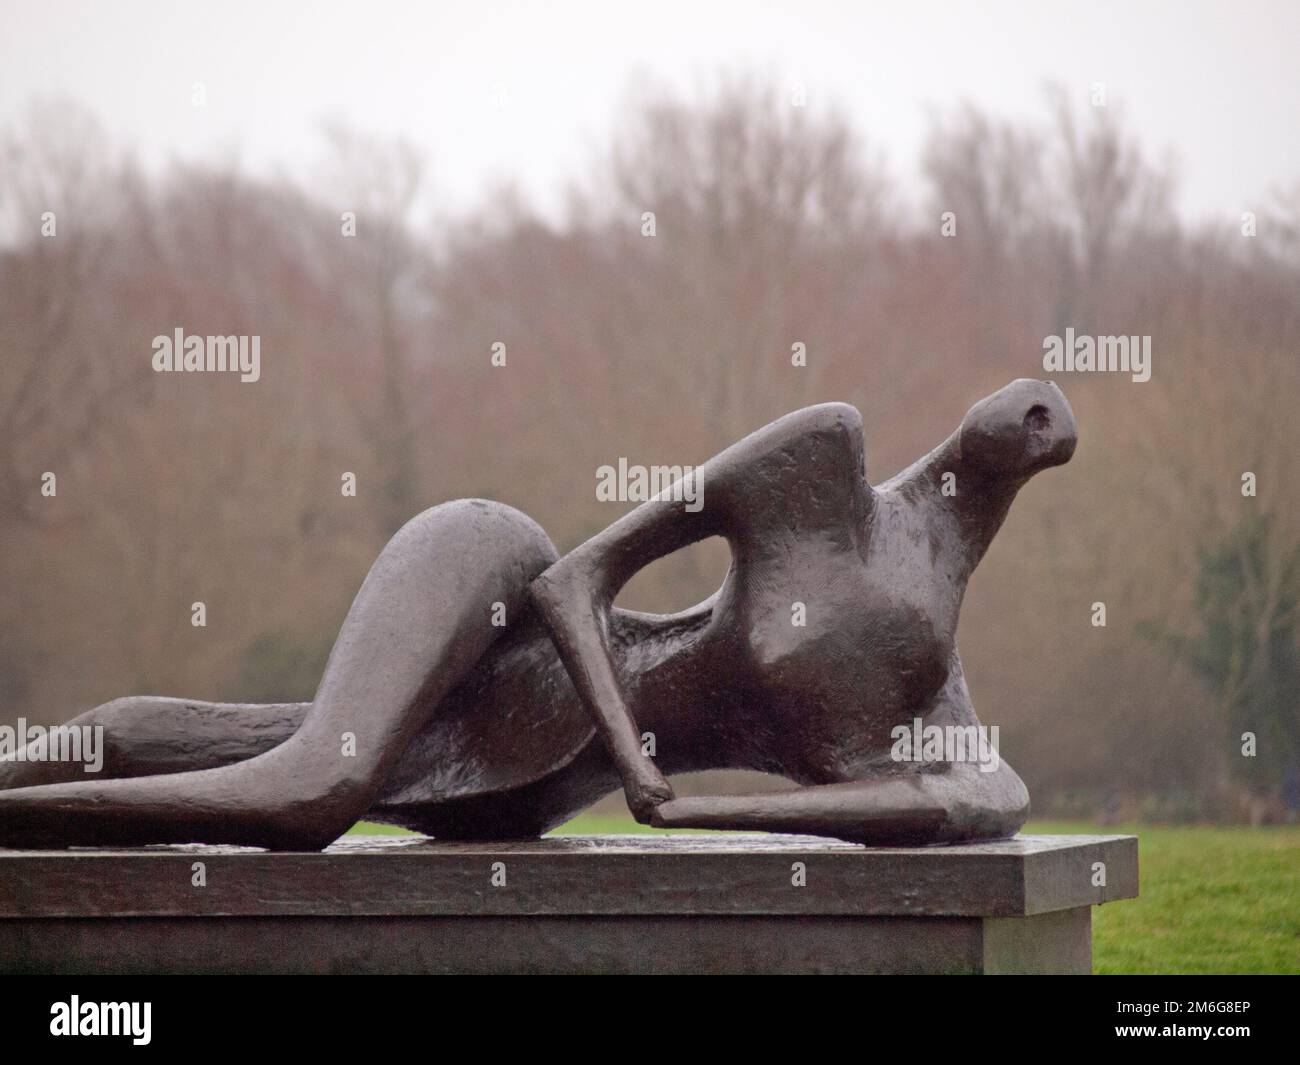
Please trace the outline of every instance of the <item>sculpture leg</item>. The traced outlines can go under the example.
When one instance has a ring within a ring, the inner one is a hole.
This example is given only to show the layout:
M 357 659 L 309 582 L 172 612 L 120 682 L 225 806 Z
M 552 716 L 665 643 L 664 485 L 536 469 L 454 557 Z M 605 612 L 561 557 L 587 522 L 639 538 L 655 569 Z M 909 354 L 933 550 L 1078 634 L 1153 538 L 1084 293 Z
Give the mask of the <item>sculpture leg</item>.
M 341 834 L 372 804 L 388 772 L 443 698 L 505 629 L 493 623 L 503 611 L 509 621 L 526 609 L 527 585 L 556 559 L 554 548 L 539 526 L 512 508 L 476 499 L 445 504 L 418 515 L 394 536 L 370 570 L 339 633 L 317 693 L 300 727 L 288 740 L 255 757 L 219 768 L 125 779 L 66 782 L 0 791 L 0 846 L 133 845 L 172 842 L 231 843 L 283 849 L 320 849 Z
M 232 764 L 264 753 L 293 736 L 304 720 L 311 703 L 253 704 L 218 703 L 151 696 L 135 696 L 113 700 L 76 717 L 65 728 L 103 730 L 94 734 L 102 764 L 95 774 L 87 774 L 84 762 L 49 760 L 30 743 L 25 757 L 0 759 L 0 790 L 63 782 L 135 777 L 212 768 Z

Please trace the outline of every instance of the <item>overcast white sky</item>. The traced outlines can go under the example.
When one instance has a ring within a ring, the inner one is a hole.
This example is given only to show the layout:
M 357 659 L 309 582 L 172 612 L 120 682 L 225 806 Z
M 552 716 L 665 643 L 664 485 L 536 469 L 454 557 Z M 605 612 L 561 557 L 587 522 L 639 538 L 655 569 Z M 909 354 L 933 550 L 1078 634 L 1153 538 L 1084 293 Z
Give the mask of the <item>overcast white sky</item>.
M 1103 81 L 1151 155 L 1177 159 L 1183 211 L 1194 217 L 1255 209 L 1271 188 L 1300 182 L 1300 0 L 1151 0 L 1060 2 L 1045 0 L 842 2 L 668 2 L 426 3 L 245 0 L 0 0 L 0 122 L 9 123 L 34 94 L 64 93 L 94 108 L 116 138 L 149 162 L 236 155 L 254 171 L 280 162 L 294 169 L 319 152 L 321 122 L 336 116 L 365 131 L 406 135 L 428 151 L 435 186 L 449 207 L 470 205 L 485 182 L 514 179 L 543 210 L 615 123 L 628 81 L 638 70 L 687 89 L 718 68 L 757 67 L 808 87 L 810 108 L 830 97 L 842 103 L 902 179 L 913 176 L 929 113 L 964 98 L 1002 115 L 1041 115 L 1041 85 L 1054 79 L 1085 100 L 1092 82 Z M 191 106 L 191 86 L 206 84 L 208 106 Z

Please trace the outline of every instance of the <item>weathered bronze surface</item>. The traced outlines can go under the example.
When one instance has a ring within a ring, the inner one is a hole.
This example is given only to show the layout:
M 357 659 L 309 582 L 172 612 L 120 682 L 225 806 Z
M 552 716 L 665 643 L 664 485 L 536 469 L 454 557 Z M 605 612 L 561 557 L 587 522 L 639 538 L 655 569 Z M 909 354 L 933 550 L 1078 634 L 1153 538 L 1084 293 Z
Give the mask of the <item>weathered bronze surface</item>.
M 444 839 L 499 840 L 536 837 L 621 785 L 638 820 L 657 825 L 801 832 L 875 844 L 925 844 L 1012 836 L 1028 814 L 1027 790 L 1005 761 L 991 773 L 968 761 L 897 761 L 891 731 L 899 725 L 977 726 L 954 640 L 965 585 L 1023 484 L 1038 471 L 1068 461 L 1077 441 L 1073 415 L 1061 392 L 1049 382 L 1018 380 L 976 404 L 939 448 L 876 489 L 865 478 L 861 419 L 854 407 L 831 403 L 796 411 L 741 440 L 695 471 L 702 507 L 664 495 L 643 504 L 561 559 L 538 525 L 507 505 L 480 500 L 450 502 L 419 514 L 394 536 L 374 564 L 349 610 L 312 703 L 250 706 L 147 697 L 115 699 L 72 722 L 104 726 L 108 748 L 103 773 L 87 780 L 80 764 L 8 761 L 0 768 L 0 846 L 33 848 L 192 842 L 319 850 L 361 818 L 400 824 Z M 654 616 L 613 608 L 614 596 L 633 574 L 663 555 L 715 534 L 728 540 L 734 561 L 721 590 L 680 615 Z M 711 768 L 750 768 L 780 773 L 802 786 L 792 791 L 751 796 L 675 798 L 664 775 Z M 654 735 L 655 758 L 642 754 L 647 732 Z

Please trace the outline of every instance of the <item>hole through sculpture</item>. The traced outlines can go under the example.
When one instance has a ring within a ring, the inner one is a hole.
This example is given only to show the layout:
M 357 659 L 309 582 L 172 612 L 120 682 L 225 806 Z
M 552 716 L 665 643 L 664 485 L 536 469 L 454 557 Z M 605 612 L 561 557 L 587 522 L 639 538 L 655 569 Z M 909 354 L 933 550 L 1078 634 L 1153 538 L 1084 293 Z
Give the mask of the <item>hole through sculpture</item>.
M 362 816 L 457 840 L 539 836 L 620 785 L 637 820 L 655 825 L 802 832 L 876 844 L 918 844 L 997 838 L 1014 834 L 1028 813 L 1028 792 L 1005 761 L 897 759 L 895 727 L 978 728 L 954 640 L 962 594 L 1020 487 L 1038 471 L 1069 461 L 1076 439 L 1073 415 L 1061 391 L 1048 381 L 1017 380 L 974 405 L 946 441 L 896 477 L 873 489 L 866 479 L 861 418 L 853 407 L 833 402 L 796 411 L 756 431 L 697 468 L 705 503 L 693 510 L 669 492 L 642 504 L 561 559 L 540 526 L 514 508 L 480 499 L 445 503 L 413 517 L 386 545 L 355 597 L 311 704 L 231 705 L 152 697 L 115 699 L 72 722 L 103 727 L 107 746 L 103 772 L 89 780 L 76 765 L 11 759 L 0 764 L 0 847 L 41 847 L 196 842 L 320 850 Z M 714 534 L 729 542 L 733 562 L 722 587 L 705 603 L 668 617 L 624 611 L 611 604 L 626 580 L 657 558 Z M 782 774 L 802 786 L 791 791 L 751 796 L 675 798 L 664 775 L 712 768 L 750 768 Z

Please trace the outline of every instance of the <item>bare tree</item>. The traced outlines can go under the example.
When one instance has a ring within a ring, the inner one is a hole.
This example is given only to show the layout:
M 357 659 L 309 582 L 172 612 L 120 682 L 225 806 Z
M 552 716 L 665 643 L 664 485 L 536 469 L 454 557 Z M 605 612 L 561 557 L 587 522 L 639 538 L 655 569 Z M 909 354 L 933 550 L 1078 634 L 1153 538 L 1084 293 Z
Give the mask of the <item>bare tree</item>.
M 1067 93 L 1057 85 L 1047 89 L 1052 125 L 1048 146 L 1047 190 L 1053 192 L 1052 209 L 1062 237 L 1063 272 L 1066 282 L 1062 305 L 1069 323 L 1083 330 L 1091 330 L 1095 322 L 1101 290 L 1116 247 L 1138 235 L 1149 235 L 1170 226 L 1172 176 L 1150 164 L 1136 141 L 1127 134 L 1113 106 L 1092 106 L 1090 118 L 1080 119 Z
M 0 134 L 0 204 L 4 245 L 0 245 L 0 352 L 0 520 L 42 520 L 50 509 L 40 506 L 40 474 L 62 470 L 111 423 L 122 401 L 148 377 L 148 359 L 133 362 L 109 357 L 95 324 L 95 309 L 112 300 L 105 289 L 111 275 L 110 252 L 116 240 L 113 226 L 123 206 L 128 171 L 114 156 L 98 123 L 87 111 L 64 101 L 43 101 L 31 106 L 20 126 Z
M 422 156 L 408 141 L 384 141 L 333 123 L 326 130 L 333 156 L 326 179 L 345 210 L 355 214 L 355 236 L 342 246 L 358 253 L 365 265 L 351 276 L 363 279 L 359 300 L 349 301 L 361 321 L 368 323 L 379 360 L 380 392 L 376 408 L 361 415 L 368 439 L 372 441 L 376 466 L 382 477 L 384 506 L 375 513 L 382 533 L 391 534 L 418 509 L 419 497 L 415 434 L 410 399 L 412 379 L 408 335 L 403 323 L 409 321 L 423 292 L 428 290 L 427 278 L 418 276 L 424 260 L 416 253 L 412 215 L 420 202 L 425 166 Z

